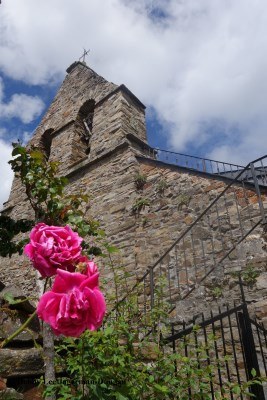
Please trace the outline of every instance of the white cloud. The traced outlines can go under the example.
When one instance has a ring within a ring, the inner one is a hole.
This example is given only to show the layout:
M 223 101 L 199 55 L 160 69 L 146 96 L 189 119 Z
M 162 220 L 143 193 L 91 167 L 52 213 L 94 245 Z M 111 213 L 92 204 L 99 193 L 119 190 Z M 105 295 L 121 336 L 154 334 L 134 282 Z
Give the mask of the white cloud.
M 23 94 L 16 94 L 12 95 L 11 99 L 7 102 L 4 101 L 4 86 L 2 78 L 0 77 L 0 118 L 10 119 L 15 117 L 20 119 L 24 123 L 29 123 L 33 121 L 33 120 L 40 115 L 44 108 L 44 102 L 37 96 L 31 96 Z
M 62 75 L 62 71 L 81 54 L 83 47 L 92 49 L 87 63 L 108 79 L 117 83 L 125 83 L 145 104 L 153 106 L 160 121 L 169 128 L 169 146 L 190 152 L 190 142 L 206 145 L 207 153 L 243 163 L 259 156 L 265 151 L 267 124 L 266 112 L 267 102 L 267 24 L 267 2 L 263 0 L 228 0 L 131 0 L 77 0 L 73 3 L 62 0 L 47 0 L 43 2 L 14 0 L 3 2 L 0 8 L 1 17 L 0 68 L 11 77 L 33 83 L 48 83 Z M 225 142 L 216 144 L 215 128 L 219 129 Z
M 31 139 L 33 132 L 23 131 L 22 136 L 22 145 L 25 146 L 26 146 L 30 139 Z
M 13 149 L 12 145 L 10 144 L 12 141 L 16 142 L 17 140 L 15 132 L 11 132 L 4 128 L 0 128 L 0 188 L 1 186 L 0 195 L 0 211 L 1 211 L 3 203 L 7 201 L 9 196 L 13 179 L 13 172 L 8 162 L 12 157 L 11 153 Z M 24 131 L 21 134 L 22 144 L 25 146 L 32 136 L 32 132 Z M 9 142 L 6 141 L 7 137 L 9 140 Z
M 8 162 L 11 158 L 12 146 L 8 144 L 1 139 L 0 140 L 0 155 L 1 153 L 0 162 L 0 185 L 1 189 L 0 194 L 0 210 L 1 210 L 3 202 L 7 201 L 11 187 L 13 177 L 13 173 L 10 166 Z M 0 133 L 0 138 L 1 136 L 1 131 Z

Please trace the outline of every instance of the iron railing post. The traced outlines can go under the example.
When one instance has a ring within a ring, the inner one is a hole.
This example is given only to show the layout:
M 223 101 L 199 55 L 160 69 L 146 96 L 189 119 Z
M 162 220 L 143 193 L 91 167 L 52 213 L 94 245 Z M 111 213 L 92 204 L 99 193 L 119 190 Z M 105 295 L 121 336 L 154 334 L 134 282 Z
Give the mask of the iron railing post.
M 238 312 L 238 320 L 240 328 L 241 334 L 241 338 L 243 345 L 245 362 L 246 362 L 247 379 L 253 379 L 254 377 L 252 373 L 253 368 L 256 372 L 256 377 L 260 377 L 260 372 L 258 360 L 256 350 L 251 324 L 248 311 L 246 303 L 245 305 L 244 303 L 243 312 Z M 250 392 L 254 395 L 257 400 L 265 400 L 264 390 L 262 386 L 258 384 L 254 384 L 249 388 Z
M 253 179 L 256 192 L 258 199 L 259 206 L 262 217 L 262 220 L 263 224 L 266 224 L 266 217 L 264 208 L 261 196 L 261 193 L 257 177 L 255 170 L 254 164 L 252 163 L 250 163 L 251 174 L 252 174 Z

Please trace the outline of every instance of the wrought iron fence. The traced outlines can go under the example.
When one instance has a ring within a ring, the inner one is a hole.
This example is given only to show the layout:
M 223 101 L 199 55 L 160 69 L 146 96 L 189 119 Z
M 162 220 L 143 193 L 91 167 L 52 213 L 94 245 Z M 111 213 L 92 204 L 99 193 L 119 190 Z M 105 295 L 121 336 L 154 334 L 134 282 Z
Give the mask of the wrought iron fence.
M 171 334 L 162 341 L 165 345 L 170 345 L 174 354 L 178 353 L 187 357 L 189 363 L 197 359 L 200 370 L 208 366 L 210 373 L 206 382 L 200 382 L 196 387 L 201 387 L 201 383 L 209 384 L 211 399 L 219 398 L 215 394 L 228 392 L 227 398 L 232 399 L 236 398 L 234 393 L 230 388 L 237 385 L 240 386 L 254 377 L 266 377 L 267 345 L 266 339 L 267 332 L 262 325 L 250 319 L 248 312 L 247 305 L 244 303 L 231 309 L 227 308 L 224 312 L 219 308 L 216 315 L 211 311 L 209 319 L 205 319 L 203 314 L 192 326 L 186 326 L 185 321 L 180 329 L 174 324 L 171 325 Z M 260 385 L 256 384 L 249 387 L 250 393 L 254 395 L 257 400 L 265 400 L 264 387 Z M 188 386 L 187 390 L 189 399 L 195 398 L 192 386 Z M 241 400 L 247 398 L 242 392 L 239 397 Z M 176 365 L 177 373 L 179 373 L 179 365 Z

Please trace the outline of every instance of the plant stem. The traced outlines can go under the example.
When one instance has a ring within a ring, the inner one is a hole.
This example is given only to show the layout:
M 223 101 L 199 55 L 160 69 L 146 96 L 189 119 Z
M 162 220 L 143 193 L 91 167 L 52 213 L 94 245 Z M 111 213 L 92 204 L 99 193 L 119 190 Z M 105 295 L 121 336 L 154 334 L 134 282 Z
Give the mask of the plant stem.
M 111 267 L 114 279 L 115 288 L 115 292 L 116 304 L 119 302 L 118 285 L 118 281 L 117 283 L 118 277 L 118 276 L 115 270 L 112 259 L 110 253 L 109 255 L 110 265 Z
M 27 320 L 12 334 L 7 338 L 0 344 L 0 348 L 2 348 L 5 346 L 17 336 L 24 330 L 25 330 L 30 323 L 36 315 L 37 311 L 35 310 Z M 43 294 L 46 290 L 47 285 L 48 283 L 48 279 L 50 278 L 46 278 L 44 286 Z M 21 301 L 20 303 L 24 301 L 29 300 L 29 298 L 26 299 Z
M 55 359 L 54 336 L 51 327 L 47 323 L 43 323 L 43 350 L 45 366 L 45 384 L 48 385 L 50 381 L 55 381 L 56 377 L 55 376 L 55 364 L 54 359 Z M 43 292 L 44 294 L 46 290 L 49 283 L 50 279 L 48 276 L 45 280 Z M 46 397 L 46 400 L 55 400 L 55 396 L 51 395 Z
M 32 315 L 25 321 L 23 325 L 21 325 L 19 329 L 18 329 L 1 343 L 0 347 L 3 348 L 5 346 L 12 340 L 22 332 L 29 324 L 32 321 L 36 314 L 36 311 L 34 311 Z

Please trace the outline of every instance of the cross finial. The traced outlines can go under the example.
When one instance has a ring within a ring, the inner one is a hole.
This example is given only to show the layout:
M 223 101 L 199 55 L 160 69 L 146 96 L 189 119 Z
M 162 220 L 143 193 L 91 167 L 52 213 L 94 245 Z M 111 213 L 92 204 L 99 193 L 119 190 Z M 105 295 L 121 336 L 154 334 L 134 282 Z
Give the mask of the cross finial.
M 79 59 L 79 62 L 82 58 L 82 62 L 85 62 L 85 57 L 89 54 L 90 50 L 90 49 L 87 50 L 83 48 L 83 50 L 84 50 L 82 55 Z

